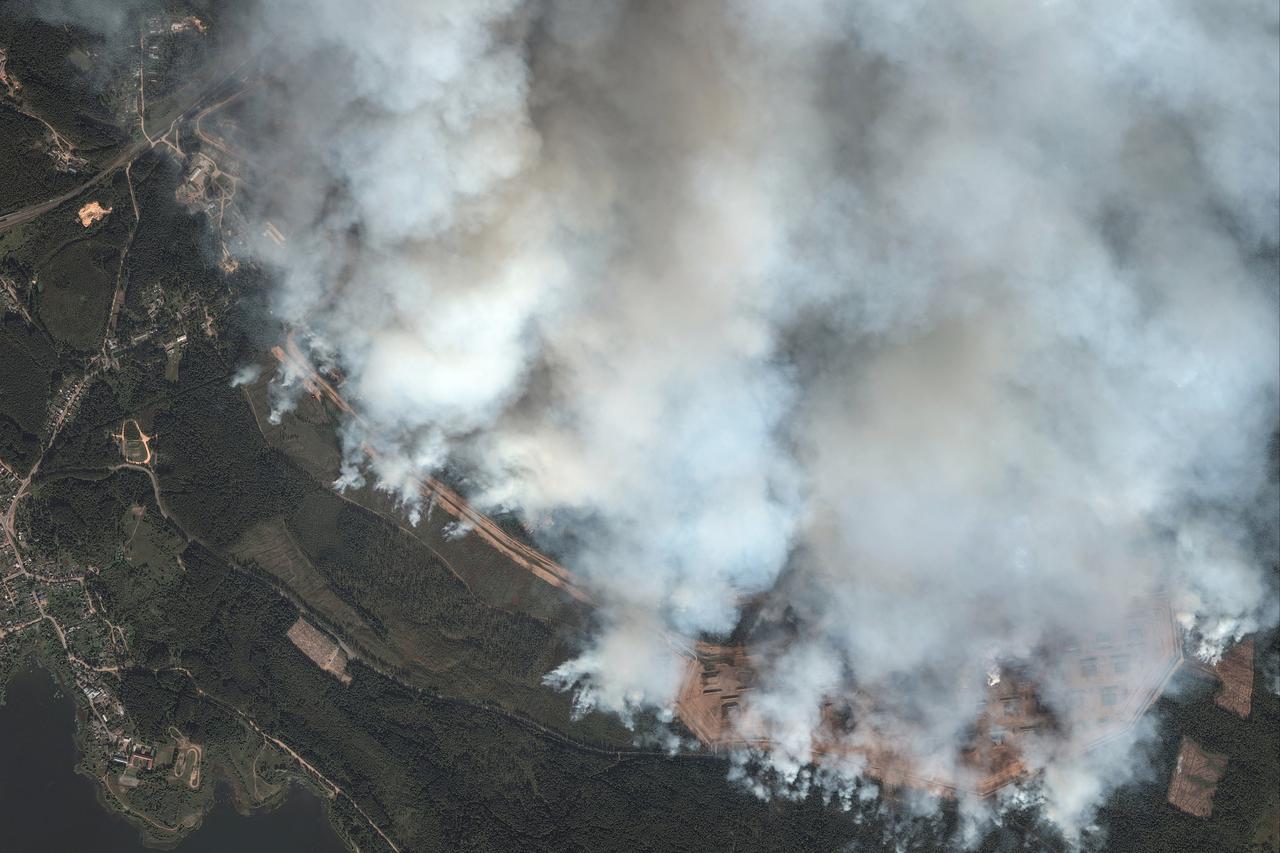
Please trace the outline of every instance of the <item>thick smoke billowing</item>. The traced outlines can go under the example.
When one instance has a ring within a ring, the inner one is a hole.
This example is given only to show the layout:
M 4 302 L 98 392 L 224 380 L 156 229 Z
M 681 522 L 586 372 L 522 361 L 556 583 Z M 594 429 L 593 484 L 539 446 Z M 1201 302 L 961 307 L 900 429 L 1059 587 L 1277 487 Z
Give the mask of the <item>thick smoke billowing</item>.
M 556 521 L 543 534 L 602 602 L 602 632 L 550 679 L 592 705 L 623 712 L 672 700 L 681 661 L 662 635 L 726 634 L 745 596 L 772 589 L 765 615 L 799 626 L 783 657 L 767 661 L 754 707 L 771 722 L 780 768 L 805 762 L 821 700 L 840 684 L 891 685 L 898 712 L 941 745 L 957 738 L 990 662 L 1029 656 L 1052 636 L 1112 619 L 1134 595 L 1164 589 L 1206 654 L 1277 617 L 1268 585 L 1277 500 L 1266 457 L 1277 419 L 1278 59 L 1276 4 L 1179 0 L 1120 2 L 583 2 L 273 0 L 262 5 L 263 30 L 283 56 L 269 100 L 272 146 L 255 151 L 259 168 L 280 178 L 257 193 L 290 240 L 261 249 L 281 270 L 275 308 L 321 358 L 340 361 L 364 424 L 347 424 L 348 482 L 364 476 L 363 441 L 381 450 L 371 477 L 415 500 L 413 478 L 453 461 L 474 472 L 475 501 Z M 1115 754 L 1059 761 L 1047 750 L 1045 785 L 1064 822 L 1082 820 L 1116 770 Z
M 871 3 L 384 2 L 369 8 L 338 1 L 266 3 L 267 29 L 289 53 L 273 130 L 288 179 L 271 197 L 273 217 L 289 224 L 276 309 L 322 356 L 340 359 L 367 427 L 349 424 L 350 480 L 360 478 L 360 442 L 377 444 L 376 481 L 413 499 L 412 477 L 459 459 L 477 473 L 478 502 L 557 520 L 546 544 L 560 549 L 603 604 L 603 631 L 551 681 L 580 690 L 581 701 L 621 712 L 671 701 L 681 663 L 662 635 L 729 632 L 745 595 L 774 589 L 767 607 L 801 626 L 783 659 L 768 661 L 755 705 L 775 732 L 778 766 L 804 763 L 821 701 L 837 684 L 890 685 L 903 714 L 940 743 L 956 742 L 973 701 L 957 683 L 979 684 L 990 661 L 1028 656 L 1049 637 L 1111 618 L 1136 594 L 1165 589 L 1207 653 L 1277 617 L 1266 574 L 1276 500 L 1265 457 L 1277 417 L 1277 9 L 1271 2 Z M 1086 816 L 1115 760 L 1047 761 L 1046 786 L 1064 821 Z

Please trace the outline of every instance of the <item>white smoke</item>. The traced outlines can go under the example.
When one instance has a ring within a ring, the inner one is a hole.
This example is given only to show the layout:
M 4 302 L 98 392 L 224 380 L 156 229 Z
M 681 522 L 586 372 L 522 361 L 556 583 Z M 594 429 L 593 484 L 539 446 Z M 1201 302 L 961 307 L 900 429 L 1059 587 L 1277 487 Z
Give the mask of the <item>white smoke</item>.
M 257 380 L 262 374 L 262 366 L 250 363 L 239 367 L 233 374 L 230 381 L 230 386 L 236 388 L 251 384 Z
M 1275 3 L 1152 0 L 1077 2 L 546 2 L 275 0 L 264 5 L 266 30 L 286 54 L 263 158 L 283 179 L 259 192 L 290 240 L 261 248 L 281 269 L 276 311 L 346 372 L 345 391 L 365 421 L 348 427 L 352 466 L 364 441 L 380 450 L 373 477 L 414 501 L 414 478 L 454 460 L 475 471 L 475 501 L 559 522 L 541 534 L 589 584 L 603 611 L 600 635 L 551 677 L 587 704 L 627 713 L 672 700 L 682 664 L 662 635 L 727 634 L 745 596 L 770 590 L 766 614 L 799 625 L 784 657 L 766 662 L 754 707 L 771 723 L 777 768 L 802 774 L 822 698 L 850 678 L 899 697 L 883 724 L 900 714 L 941 744 L 957 742 L 972 701 L 956 682 L 979 685 L 993 660 L 1031 656 L 1048 637 L 1112 618 L 1136 594 L 1166 589 L 1206 654 L 1277 618 L 1255 529 L 1277 508 L 1265 454 L 1277 421 L 1278 18 Z M 1118 749 L 1090 760 L 1045 758 L 1049 813 L 1078 826 L 1116 775 Z

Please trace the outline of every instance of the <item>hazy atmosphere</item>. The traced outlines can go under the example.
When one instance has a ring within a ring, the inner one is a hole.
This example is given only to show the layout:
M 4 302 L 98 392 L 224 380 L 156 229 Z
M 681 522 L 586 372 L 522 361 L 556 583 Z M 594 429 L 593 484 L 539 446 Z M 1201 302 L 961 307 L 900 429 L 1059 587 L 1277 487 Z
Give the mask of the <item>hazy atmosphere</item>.
M 1267 476 L 1277 397 L 1277 12 L 1272 3 L 899 4 L 775 3 L 389 3 L 370 10 L 341 3 L 269 3 L 265 27 L 288 51 L 268 158 L 282 158 L 269 212 L 292 233 L 286 249 L 266 253 L 282 272 L 274 310 L 347 375 L 346 393 L 366 421 L 346 428 L 351 481 L 366 476 L 416 502 L 412 475 L 460 465 L 472 495 L 488 507 L 516 509 L 601 601 L 601 629 L 549 680 L 591 705 L 623 712 L 672 700 L 681 661 L 663 635 L 728 634 L 744 596 L 778 587 L 769 604 L 799 624 L 783 659 L 767 661 L 758 707 L 778 736 L 777 762 L 804 764 L 821 700 L 844 683 L 895 690 L 900 708 L 941 743 L 960 735 L 964 689 L 996 661 L 1030 657 L 1046 639 L 1112 617 L 1134 596 L 1164 590 L 1205 656 L 1277 618 L 1267 565 L 1275 557 L 1275 491 Z M 359 446 L 367 441 L 382 454 L 370 468 Z M 1068 801 L 1081 781 L 1056 776 Z
M 1031 670 L 1048 707 L 1065 711 L 1071 686 L 1046 650 L 1118 623 L 1136 602 L 1167 598 L 1191 654 L 1212 665 L 1235 642 L 1279 623 L 1280 459 L 1280 9 L 1273 0 L 855 2 L 571 0 L 266 0 L 234 20 L 246 50 L 267 57 L 238 108 L 238 142 L 257 177 L 242 203 L 251 228 L 236 253 L 272 276 L 263 304 L 315 364 L 342 378 L 340 491 L 372 484 L 394 495 L 417 525 L 437 513 L 420 478 L 440 475 L 486 513 L 514 513 L 536 545 L 572 571 L 596 608 L 568 659 L 540 678 L 573 698 L 575 713 L 611 712 L 636 728 L 638 742 L 682 749 L 672 712 L 691 643 L 763 638 L 749 719 L 771 742 L 764 754 L 738 754 L 731 774 L 760 797 L 804 795 L 825 703 L 842 696 L 855 713 L 842 737 L 855 746 L 898 738 L 943 772 L 966 742 L 983 686 L 1009 666 Z M 1070 840 L 1111 790 L 1144 770 L 1134 745 L 1151 734 L 1142 726 L 1092 752 L 1066 724 L 1032 739 L 1025 758 L 1039 780 L 994 802 L 1037 800 Z M 66 0 L 46 7 L 45 18 L 93 27 L 128 46 L 125 17 Z M 313 391 L 287 363 L 270 381 L 276 423 Z M 837 791 L 863 775 L 862 762 L 831 759 L 821 781 Z M 1125 689 L 1141 694 L 1163 687 L 1136 670 Z M 242 360 L 237 386 L 255 381 L 261 361 Z

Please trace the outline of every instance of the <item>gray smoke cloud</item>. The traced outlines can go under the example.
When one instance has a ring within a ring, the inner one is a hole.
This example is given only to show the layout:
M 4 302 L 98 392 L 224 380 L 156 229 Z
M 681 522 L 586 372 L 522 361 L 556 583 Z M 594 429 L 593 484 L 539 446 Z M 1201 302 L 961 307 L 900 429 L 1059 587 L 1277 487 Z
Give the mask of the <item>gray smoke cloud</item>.
M 774 737 L 773 765 L 793 777 L 807 761 L 821 701 L 848 681 L 900 697 L 878 724 L 891 731 L 898 713 L 931 745 L 958 744 L 980 679 L 993 660 L 1029 658 L 1050 638 L 1112 620 L 1135 595 L 1164 589 L 1206 654 L 1277 618 L 1257 533 L 1277 507 L 1265 453 L 1277 420 L 1277 10 L 1273 3 L 846 3 L 386 2 L 365 9 L 337 1 L 267 3 L 267 27 L 291 53 L 276 130 L 290 178 L 269 198 L 292 235 L 284 248 L 263 247 L 282 269 L 276 310 L 347 371 L 349 395 L 368 425 L 348 424 L 349 480 L 361 477 L 360 443 L 378 446 L 375 481 L 416 501 L 412 478 L 460 459 L 476 472 L 477 502 L 558 520 L 543 536 L 591 586 L 604 612 L 600 634 L 549 678 L 588 705 L 626 713 L 672 701 L 682 665 L 663 635 L 727 634 L 745 596 L 770 590 L 768 609 L 803 626 L 765 670 L 753 706 Z M 1068 828 L 1082 825 L 1123 764 L 1123 744 L 1101 756 L 1043 752 L 1048 809 Z
M 601 632 L 549 678 L 584 704 L 625 713 L 671 703 L 683 664 L 663 635 L 724 635 L 736 626 L 745 597 L 768 591 L 764 616 L 800 626 L 764 671 L 753 705 L 774 734 L 774 767 L 799 775 L 826 695 L 846 683 L 898 697 L 879 725 L 907 718 L 926 744 L 957 744 L 991 661 L 1032 658 L 1053 637 L 1111 621 L 1135 595 L 1164 590 L 1205 656 L 1278 618 L 1270 576 L 1277 499 L 1266 456 L 1277 422 L 1280 18 L 1275 3 L 1150 0 L 1078 2 L 590 2 L 273 0 L 262 5 L 263 31 L 283 60 L 268 91 L 270 144 L 256 145 L 262 209 L 290 238 L 257 248 L 281 273 L 274 308 L 322 360 L 340 362 L 362 423 L 347 423 L 348 483 L 365 476 L 416 501 L 413 478 L 456 461 L 474 472 L 474 501 L 556 521 L 538 535 L 589 583 L 602 608 Z M 1046 745 L 1039 758 L 1049 810 L 1068 828 L 1081 825 L 1119 773 L 1126 745 L 1084 758 Z M 372 464 L 358 450 L 365 441 L 381 451 Z
M 14 13 L 41 19 L 57 25 L 73 25 L 104 36 L 114 41 L 123 39 L 127 44 L 135 37 L 136 22 L 144 12 L 159 11 L 160 5 L 159 0 L 114 0 L 108 4 L 94 0 L 7 0 Z

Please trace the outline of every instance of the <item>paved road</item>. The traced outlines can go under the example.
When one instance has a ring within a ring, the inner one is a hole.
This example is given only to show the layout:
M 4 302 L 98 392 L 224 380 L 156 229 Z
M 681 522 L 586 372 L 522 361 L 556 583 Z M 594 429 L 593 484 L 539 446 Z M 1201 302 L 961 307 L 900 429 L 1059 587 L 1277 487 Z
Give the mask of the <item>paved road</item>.
M 145 138 L 134 141 L 128 145 L 100 170 L 80 185 L 56 197 L 0 216 L 0 233 L 31 220 L 75 198 L 99 183 L 114 172 L 130 163 L 159 144 L 163 134 L 151 140 Z M 197 93 L 190 101 L 182 105 L 170 120 L 160 123 L 170 126 L 189 115 L 214 93 L 241 73 L 246 63 L 242 63 L 234 69 Z
M 18 225 L 31 220 L 73 199 L 143 153 L 151 148 L 152 144 L 142 140 L 127 147 L 94 176 L 80 185 L 54 198 L 23 208 L 0 217 L 0 233 Z

